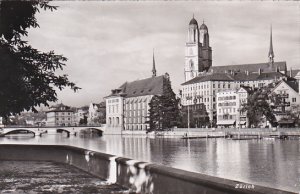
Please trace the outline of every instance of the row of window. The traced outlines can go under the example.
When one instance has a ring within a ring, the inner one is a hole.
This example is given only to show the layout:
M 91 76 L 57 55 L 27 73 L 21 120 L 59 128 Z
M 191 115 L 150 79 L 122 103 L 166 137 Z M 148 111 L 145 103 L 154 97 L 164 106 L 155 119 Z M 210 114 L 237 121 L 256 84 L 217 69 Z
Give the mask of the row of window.
M 126 104 L 126 109 L 129 110 L 142 109 L 146 109 L 147 107 L 147 102 L 144 103 L 140 102 L 138 103 L 134 103 Z
M 183 90 L 184 91 L 190 91 L 198 89 L 209 89 L 209 85 L 204 84 L 203 86 L 202 84 L 197 86 L 193 85 L 195 86 L 184 87 Z M 226 88 L 230 89 L 231 88 L 231 84 L 229 83 L 225 83 L 221 84 L 219 83 L 217 84 L 213 83 L 212 86 L 212 88 L 216 88 L 217 85 L 217 88 Z
M 126 111 L 125 114 L 126 117 L 133 117 L 131 116 L 135 117 L 136 116 L 147 115 L 147 111 L 143 110 L 145 111 L 135 110 L 133 111 Z
M 109 117 L 108 120 L 108 124 L 111 126 L 119 126 L 120 122 L 120 118 L 118 117 Z
M 125 125 L 125 130 L 147 130 L 147 125 L 143 124 L 145 125 L 139 124 L 141 125 Z
M 226 108 L 222 109 L 219 109 L 219 113 L 227 114 L 228 113 L 235 113 L 236 112 L 236 108 Z
M 236 102 L 225 102 L 221 103 L 217 103 L 219 104 L 217 105 L 221 107 L 222 106 L 236 106 Z
M 218 97 L 218 100 L 235 100 L 236 98 L 236 96 L 226 96 L 222 97 Z
M 68 113 L 62 112 L 55 112 L 56 117 L 57 116 L 61 116 L 59 115 L 63 116 L 66 115 L 70 116 L 71 114 L 71 112 L 66 112 Z
M 128 123 L 126 124 L 139 123 L 145 123 L 146 122 L 146 118 L 141 116 L 142 117 L 130 118 L 125 119 L 125 124 Z
M 119 104 L 115 105 L 108 105 L 108 111 L 109 115 L 111 113 L 118 113 L 119 112 L 118 105 Z
M 112 99 L 107 101 L 109 102 L 107 103 L 118 103 L 119 101 L 119 99 Z
M 57 121 L 61 120 L 64 121 L 66 119 L 64 118 L 56 118 Z M 72 119 L 68 118 L 66 120 L 70 121 Z

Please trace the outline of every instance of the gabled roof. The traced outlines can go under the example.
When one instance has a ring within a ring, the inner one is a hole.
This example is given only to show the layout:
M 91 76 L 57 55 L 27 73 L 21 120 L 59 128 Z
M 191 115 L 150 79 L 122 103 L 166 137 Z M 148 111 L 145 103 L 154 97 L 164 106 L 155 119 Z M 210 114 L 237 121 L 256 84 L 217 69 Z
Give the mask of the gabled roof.
M 134 97 L 148 95 L 159 95 L 163 94 L 163 87 L 164 81 L 164 77 L 163 75 L 161 76 L 153 77 L 145 79 L 135 81 L 131 82 L 126 82 L 120 86 L 117 90 L 119 91 L 115 93 L 113 93 L 107 97 L 113 96 L 117 96 Z
M 286 62 L 284 61 L 280 62 L 274 62 L 273 65 L 272 65 L 268 63 L 263 63 L 245 64 L 232 65 L 220 66 L 212 66 L 208 71 L 208 72 L 219 73 L 224 73 L 227 71 L 243 72 L 248 71 L 249 73 L 256 72 L 258 72 L 260 68 L 262 72 L 272 72 L 277 70 L 278 69 L 279 71 L 283 71 L 287 69 L 286 66 Z
M 273 90 L 275 90 L 280 84 L 284 83 L 294 90 L 295 92 L 299 93 L 299 85 L 298 85 L 299 83 L 294 79 L 290 80 L 283 80 L 278 83 Z
M 294 90 L 298 93 L 299 93 L 299 85 L 297 81 L 283 81 L 288 85 Z

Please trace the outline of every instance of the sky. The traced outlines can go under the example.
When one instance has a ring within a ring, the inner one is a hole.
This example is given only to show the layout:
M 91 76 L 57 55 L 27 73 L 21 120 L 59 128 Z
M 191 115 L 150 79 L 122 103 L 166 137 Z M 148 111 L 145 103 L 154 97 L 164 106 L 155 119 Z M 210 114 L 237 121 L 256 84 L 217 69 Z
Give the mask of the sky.
M 69 89 L 58 91 L 58 101 L 70 106 L 78 107 L 92 103 L 98 103 L 114 89 L 127 82 L 151 77 L 153 49 L 155 57 L 157 72 L 158 76 L 169 72 L 174 92 L 178 93 L 180 86 L 184 81 L 184 52 L 187 35 L 188 25 L 193 15 L 200 25 L 204 21 L 208 28 L 212 50 L 213 66 L 217 66 L 268 62 L 268 55 L 270 35 L 270 27 L 272 23 L 273 35 L 274 61 L 286 61 L 288 68 L 300 69 L 300 3 L 295 1 L 269 2 L 257 1 L 253 2 L 229 1 L 143 1 L 115 1 L 111 2 L 105 1 L 55 1 L 50 3 L 60 7 L 55 11 L 41 11 L 36 15 L 40 28 L 29 28 L 29 34 L 26 38 L 33 47 L 44 52 L 54 50 L 56 54 L 62 54 L 69 59 L 63 72 L 69 75 L 69 79 L 77 84 L 82 89 L 75 93 Z

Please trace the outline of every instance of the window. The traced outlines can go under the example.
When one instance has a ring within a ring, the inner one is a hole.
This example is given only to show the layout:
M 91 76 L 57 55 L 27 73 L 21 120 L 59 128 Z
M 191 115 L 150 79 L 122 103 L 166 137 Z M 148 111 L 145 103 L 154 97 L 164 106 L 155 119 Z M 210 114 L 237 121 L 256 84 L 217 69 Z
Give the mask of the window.
M 292 102 L 296 102 L 296 98 L 292 98 Z

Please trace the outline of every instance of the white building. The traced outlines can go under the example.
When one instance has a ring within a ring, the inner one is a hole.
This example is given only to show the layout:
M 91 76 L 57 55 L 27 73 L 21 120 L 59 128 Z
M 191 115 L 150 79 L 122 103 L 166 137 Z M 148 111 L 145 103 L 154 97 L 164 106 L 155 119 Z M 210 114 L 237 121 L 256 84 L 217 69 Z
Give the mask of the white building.
M 77 124 L 75 125 L 79 125 L 80 124 L 80 120 L 84 119 L 85 115 L 87 118 L 88 114 L 88 108 L 90 107 L 84 106 L 86 107 L 76 108 L 76 109 L 74 113 L 74 122 Z
M 283 80 L 276 85 L 272 92 L 276 94 L 280 98 L 282 102 L 280 106 L 277 107 L 275 116 L 276 116 L 277 121 L 280 126 L 293 126 L 294 124 L 294 120 L 290 118 L 289 112 L 295 110 L 299 109 L 300 103 L 300 88 L 299 79 L 298 81 L 290 79 L 291 80 Z
M 96 124 L 100 124 L 96 122 L 95 119 L 99 119 L 100 117 L 104 116 L 105 112 L 105 104 L 106 103 L 102 102 L 98 104 L 96 103 L 90 103 L 88 111 L 88 124 L 92 124 L 90 125 Z
M 247 127 L 249 122 L 245 112 L 241 111 L 243 104 L 247 103 L 247 100 L 249 96 L 249 88 L 245 87 L 242 87 L 237 90 L 228 90 L 220 92 L 217 93 L 217 125 L 221 127 L 233 127 L 242 128 Z
M 75 125 L 73 113 L 74 111 L 68 106 L 66 106 L 61 103 L 55 106 L 52 106 L 49 111 L 46 112 L 47 117 L 47 121 L 46 125 L 49 126 L 73 126 Z
M 149 128 L 149 124 L 145 122 L 148 120 L 149 103 L 154 95 L 163 95 L 163 89 L 164 79 L 169 79 L 167 74 L 164 76 L 155 76 L 146 79 L 129 82 L 124 83 L 120 88 L 112 90 L 112 94 L 105 98 L 107 104 L 106 111 L 106 127 L 118 127 L 124 130 L 146 130 Z

